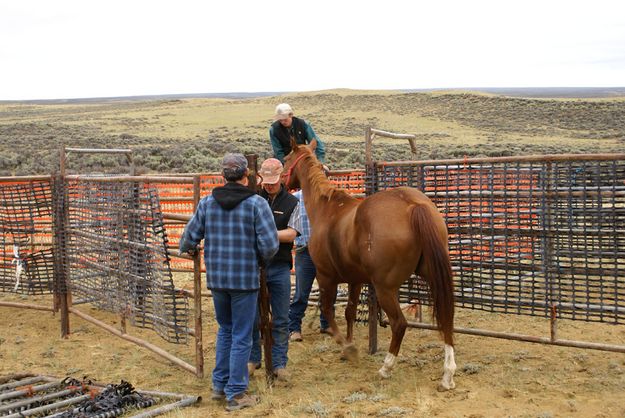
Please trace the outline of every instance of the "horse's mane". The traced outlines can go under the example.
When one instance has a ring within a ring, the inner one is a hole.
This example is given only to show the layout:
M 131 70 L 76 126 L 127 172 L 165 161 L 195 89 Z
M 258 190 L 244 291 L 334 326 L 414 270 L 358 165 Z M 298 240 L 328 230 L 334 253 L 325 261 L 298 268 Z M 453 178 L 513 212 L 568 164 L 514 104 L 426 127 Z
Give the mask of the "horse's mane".
M 349 199 L 353 198 L 342 189 L 339 189 L 329 181 L 325 174 L 321 163 L 317 160 L 309 149 L 307 149 L 305 158 L 303 156 L 301 163 L 307 165 L 308 178 L 312 189 L 316 191 L 315 197 L 320 200 L 329 200 L 333 199 L 337 200 L 346 197 Z

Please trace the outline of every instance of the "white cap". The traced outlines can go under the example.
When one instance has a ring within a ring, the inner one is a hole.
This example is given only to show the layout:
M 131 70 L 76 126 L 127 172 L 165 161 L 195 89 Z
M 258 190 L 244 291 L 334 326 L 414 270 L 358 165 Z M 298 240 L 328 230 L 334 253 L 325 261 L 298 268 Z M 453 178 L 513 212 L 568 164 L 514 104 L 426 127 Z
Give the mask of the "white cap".
M 286 103 L 282 103 L 278 105 L 277 106 L 275 110 L 274 120 L 281 120 L 286 119 L 293 114 L 293 111 L 290 105 Z

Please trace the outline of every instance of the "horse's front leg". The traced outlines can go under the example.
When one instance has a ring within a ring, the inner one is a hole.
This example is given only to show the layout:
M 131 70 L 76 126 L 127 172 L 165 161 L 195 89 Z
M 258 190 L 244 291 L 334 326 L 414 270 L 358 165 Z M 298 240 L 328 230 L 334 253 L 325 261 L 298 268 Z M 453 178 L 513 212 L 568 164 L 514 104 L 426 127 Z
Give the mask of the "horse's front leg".
M 357 310 L 362 284 L 348 284 L 349 292 L 348 303 L 345 312 L 345 316 L 347 324 L 347 343 L 351 344 L 353 340 L 353 329 L 356 318 Z
M 340 332 L 335 319 L 334 308 L 334 297 L 337 291 L 337 284 L 328 284 L 329 281 L 324 280 L 320 277 L 319 272 L 317 278 L 320 288 L 321 311 L 328 322 L 331 333 L 336 342 L 343 347 L 342 357 L 351 360 L 357 359 L 358 355 L 354 345 L 347 341 L 344 336 Z
M 319 284 L 321 312 L 327 321 L 329 326 L 330 333 L 338 343 L 342 345 L 344 342 L 344 338 L 340 333 L 335 319 L 335 315 L 333 307 L 334 295 L 336 295 L 337 288 L 337 284 L 329 284 L 320 277 L 319 271 L 317 271 L 317 280 Z

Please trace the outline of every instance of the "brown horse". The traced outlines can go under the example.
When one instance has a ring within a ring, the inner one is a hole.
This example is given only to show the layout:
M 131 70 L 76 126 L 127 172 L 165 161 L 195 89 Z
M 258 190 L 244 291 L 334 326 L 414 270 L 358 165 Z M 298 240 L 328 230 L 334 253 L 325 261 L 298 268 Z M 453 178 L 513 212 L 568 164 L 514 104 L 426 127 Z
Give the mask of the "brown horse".
M 399 305 L 398 288 L 414 271 L 428 282 L 433 303 L 433 314 L 445 343 L 444 373 L 440 388 L 447 390 L 455 387 L 453 376 L 456 368 L 453 345 L 454 303 L 452 273 L 447 244 L 447 229 L 443 218 L 434 204 L 421 192 L 413 188 L 403 187 L 377 193 L 361 201 L 334 187 L 325 176 L 321 165 L 309 147 L 291 141 L 292 151 L 286 158 L 283 181 L 288 188 L 301 187 L 310 221 L 312 234 L 309 243 L 309 251 L 317 269 L 317 279 L 321 292 L 322 312 L 328 320 L 334 339 L 343 346 L 343 355 L 349 359 L 357 358 L 357 351 L 352 342 L 354 321 L 361 287 L 366 283 L 373 286 L 380 306 L 388 316 L 392 331 L 390 347 L 379 373 L 384 378 L 390 377 L 405 331 L 407 323 Z M 349 288 L 349 300 L 345 313 L 347 324 L 347 337 L 343 337 L 339 331 L 333 313 L 332 302 L 338 283 L 347 283 Z

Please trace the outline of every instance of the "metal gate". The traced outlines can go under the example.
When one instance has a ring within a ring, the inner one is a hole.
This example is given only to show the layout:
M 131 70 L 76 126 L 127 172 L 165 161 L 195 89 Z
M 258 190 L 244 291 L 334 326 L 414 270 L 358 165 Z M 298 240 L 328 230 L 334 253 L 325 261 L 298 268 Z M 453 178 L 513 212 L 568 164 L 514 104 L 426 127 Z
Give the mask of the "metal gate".
M 456 306 L 490 312 L 546 317 L 551 319 L 551 336 L 545 338 L 472 329 L 455 329 L 460 332 L 536 342 L 625 352 L 625 347 L 587 342 L 558 340 L 556 333 L 557 318 L 616 324 L 625 324 L 625 154 L 602 155 L 552 155 L 494 158 L 391 162 L 369 161 L 367 165 L 366 190 L 368 195 L 391 187 L 406 186 L 418 188 L 438 206 L 446 220 L 449 232 L 449 246 L 454 275 Z M 400 290 L 400 301 L 429 304 L 426 283 L 413 276 Z M 433 329 L 434 325 L 409 321 L 410 326 Z M 374 341 L 370 350 L 375 351 Z

